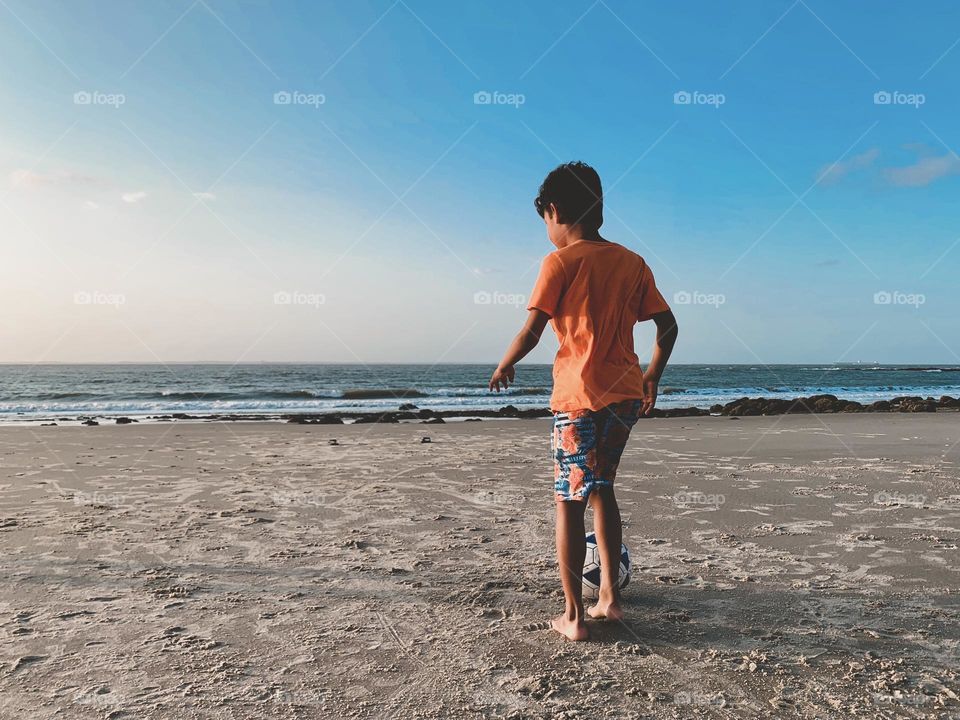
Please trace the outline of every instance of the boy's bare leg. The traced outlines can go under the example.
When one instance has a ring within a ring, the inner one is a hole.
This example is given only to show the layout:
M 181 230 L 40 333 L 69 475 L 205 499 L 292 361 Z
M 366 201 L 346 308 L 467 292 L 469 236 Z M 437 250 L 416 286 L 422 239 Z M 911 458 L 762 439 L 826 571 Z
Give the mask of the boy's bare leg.
M 552 628 L 569 639 L 579 641 L 588 639 L 588 631 L 586 626 L 582 596 L 582 572 L 586 551 L 584 524 L 585 503 L 576 501 L 557 501 L 556 506 L 556 545 L 561 581 L 565 597 L 565 613 L 552 620 Z
M 598 602 L 586 612 L 593 618 L 605 618 L 613 620 L 623 620 L 624 614 L 621 604 L 619 585 L 619 574 L 622 539 L 622 526 L 620 513 L 612 486 L 601 486 L 592 493 L 590 499 L 594 512 L 594 524 L 601 566 L 601 581 Z

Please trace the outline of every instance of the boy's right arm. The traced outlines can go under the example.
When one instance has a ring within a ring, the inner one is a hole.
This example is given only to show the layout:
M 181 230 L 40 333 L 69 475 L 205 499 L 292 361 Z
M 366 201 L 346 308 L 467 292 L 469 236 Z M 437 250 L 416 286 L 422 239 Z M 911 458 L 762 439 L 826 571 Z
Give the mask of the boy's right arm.
M 490 380 L 489 385 L 490 390 L 507 389 L 514 379 L 514 365 L 531 351 L 538 343 L 547 323 L 555 313 L 564 291 L 565 283 L 565 276 L 562 264 L 554 252 L 544 258 L 540 271 L 528 303 L 528 315 L 524 326 L 512 342 Z
M 534 308 L 529 311 L 527 319 L 523 327 L 508 348 L 502 360 L 495 371 L 489 383 L 490 390 L 500 391 L 502 385 L 503 389 L 508 389 L 514 378 L 514 365 L 536 347 L 548 321 L 551 317 L 541 310 Z
M 648 416 L 654 408 L 656 403 L 659 381 L 670 357 L 678 335 L 678 329 L 676 319 L 672 311 L 668 310 L 654 314 L 651 318 L 657 326 L 657 333 L 650 363 L 644 375 L 644 402 L 641 413 Z

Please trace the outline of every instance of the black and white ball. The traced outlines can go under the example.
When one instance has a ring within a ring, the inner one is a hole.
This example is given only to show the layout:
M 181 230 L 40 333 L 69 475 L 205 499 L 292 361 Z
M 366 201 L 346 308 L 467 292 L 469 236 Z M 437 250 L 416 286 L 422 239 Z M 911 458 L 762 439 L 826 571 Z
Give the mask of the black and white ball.
M 600 558 L 595 533 L 591 532 L 586 535 L 586 553 L 583 571 L 583 597 L 587 599 L 597 599 L 599 595 L 601 572 Z M 631 570 L 631 563 L 629 553 L 626 545 L 622 543 L 621 548 L 619 575 L 618 583 L 621 590 L 626 587 L 629 582 Z

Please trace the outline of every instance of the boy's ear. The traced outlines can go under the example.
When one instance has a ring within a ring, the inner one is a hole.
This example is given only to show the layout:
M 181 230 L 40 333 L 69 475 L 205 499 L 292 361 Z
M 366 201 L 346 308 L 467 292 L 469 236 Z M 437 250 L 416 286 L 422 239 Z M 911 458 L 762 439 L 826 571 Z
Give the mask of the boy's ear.
M 559 217 L 557 208 L 554 203 L 550 203 L 545 210 L 545 214 L 549 214 L 550 217 L 553 222 L 559 222 L 557 217 Z

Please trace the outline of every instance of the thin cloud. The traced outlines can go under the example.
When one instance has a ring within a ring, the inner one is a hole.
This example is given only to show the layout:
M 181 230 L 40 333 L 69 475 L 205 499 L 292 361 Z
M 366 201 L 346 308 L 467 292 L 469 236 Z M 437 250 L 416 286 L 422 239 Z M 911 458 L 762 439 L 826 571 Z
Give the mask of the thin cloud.
M 841 161 L 830 165 L 824 166 L 817 175 L 817 182 L 828 185 L 837 183 L 852 172 L 872 166 L 880 156 L 880 150 L 877 148 L 873 148 L 861 154 L 852 157 L 845 161 Z
M 141 201 L 147 197 L 147 193 L 142 191 L 138 191 L 136 192 L 128 192 L 121 195 L 122 200 L 126 203 L 132 204 L 137 203 Z
M 931 156 L 918 158 L 914 163 L 905 166 L 888 168 L 883 171 L 884 178 L 891 184 L 898 187 L 921 187 L 926 186 L 940 179 L 960 172 L 960 158 L 951 153 L 940 156 Z
M 39 189 L 60 186 L 82 186 L 96 184 L 97 178 L 65 170 L 59 170 L 43 173 L 25 169 L 17 169 L 10 173 L 9 178 L 11 186 L 32 189 Z
M 211 192 L 196 192 L 192 195 L 197 199 L 203 201 L 211 201 L 216 200 L 216 194 Z

